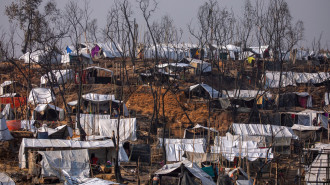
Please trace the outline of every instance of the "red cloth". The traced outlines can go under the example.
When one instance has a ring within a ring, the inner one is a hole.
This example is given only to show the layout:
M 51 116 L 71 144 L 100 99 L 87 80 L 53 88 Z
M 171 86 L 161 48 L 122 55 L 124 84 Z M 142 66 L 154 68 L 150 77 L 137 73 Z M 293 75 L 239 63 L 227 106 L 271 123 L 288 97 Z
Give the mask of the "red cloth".
M 95 165 L 97 164 L 98 160 L 98 158 L 97 157 L 93 157 L 91 160 L 91 163 Z
M 300 106 L 306 108 L 307 106 L 307 104 L 308 96 L 303 97 L 299 96 L 298 97 L 298 101 Z

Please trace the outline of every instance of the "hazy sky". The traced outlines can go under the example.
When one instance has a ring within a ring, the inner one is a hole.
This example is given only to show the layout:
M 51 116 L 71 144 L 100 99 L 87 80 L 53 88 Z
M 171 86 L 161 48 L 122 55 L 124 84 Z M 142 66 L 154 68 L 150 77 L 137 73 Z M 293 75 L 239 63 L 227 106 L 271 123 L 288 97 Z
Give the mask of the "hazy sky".
M 330 46 L 330 10 L 329 12 L 330 4 L 330 0 L 287 0 L 292 16 L 295 20 L 301 19 L 304 23 L 305 33 L 304 41 L 299 44 L 306 47 L 311 47 L 311 44 L 314 38 L 318 39 L 319 35 L 323 32 L 322 45 L 324 47 Z M 159 20 L 164 15 L 168 15 L 173 18 L 176 27 L 182 28 L 184 32 L 183 39 L 184 42 L 190 42 L 192 38 L 187 30 L 187 24 L 191 22 L 191 20 L 196 18 L 198 8 L 206 1 L 204 0 L 159 0 L 158 8 L 152 20 Z M 97 19 L 99 28 L 103 28 L 106 22 L 106 14 L 113 4 L 113 0 L 91 0 L 90 6 L 93 10 L 92 17 Z M 242 8 L 244 5 L 244 0 L 218 0 L 219 6 L 234 10 L 235 16 L 241 15 Z M 2 29 L 8 30 L 9 24 L 8 20 L 4 13 L 5 9 L 13 0 L 0 0 L 0 23 Z M 133 4 L 134 17 L 136 17 L 139 24 L 140 31 L 143 31 L 144 27 L 141 17 L 141 12 L 134 0 L 130 0 Z M 68 0 L 57 0 L 55 1 L 60 9 L 63 9 Z M 75 0 L 82 3 L 84 2 L 81 0 Z M 254 4 L 254 0 L 250 1 Z

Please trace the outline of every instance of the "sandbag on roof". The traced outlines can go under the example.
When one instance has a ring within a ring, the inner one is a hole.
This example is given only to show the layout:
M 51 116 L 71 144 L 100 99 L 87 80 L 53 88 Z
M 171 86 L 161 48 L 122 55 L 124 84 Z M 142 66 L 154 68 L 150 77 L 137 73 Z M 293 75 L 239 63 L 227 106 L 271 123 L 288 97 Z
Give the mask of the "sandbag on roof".
M 213 98 L 219 98 L 219 92 L 208 85 L 206 84 L 201 83 L 203 84 L 198 84 L 191 86 L 190 85 L 189 91 L 191 91 L 198 87 L 202 87 L 204 89 L 208 92 L 210 97 Z
M 165 143 L 164 141 L 166 151 L 166 155 L 167 161 L 180 161 L 184 160 L 184 157 L 182 157 L 185 151 L 192 152 L 201 153 L 205 153 L 206 141 L 204 138 L 196 139 L 169 139 L 165 138 Z M 161 138 L 159 138 L 159 142 L 160 148 L 163 144 L 163 139 Z
M 42 159 L 40 163 L 41 165 L 41 174 L 44 178 L 45 177 L 55 176 L 62 180 L 65 180 L 65 177 L 64 177 L 59 169 L 66 171 L 71 177 L 74 177 L 78 179 L 86 178 L 90 176 L 90 167 L 88 151 L 87 149 L 82 149 L 80 150 L 74 150 L 52 151 L 38 151 L 38 153 L 42 155 Z
M 28 103 L 30 103 L 34 105 L 41 104 L 45 104 L 53 102 L 56 99 L 54 94 L 53 94 L 49 88 L 33 88 L 30 92 L 28 99 Z
M 189 170 L 195 177 L 201 180 L 203 185 L 215 185 L 215 182 L 213 181 L 211 176 L 206 173 L 195 164 L 187 160 L 182 161 L 177 163 L 169 164 L 164 165 L 161 169 L 160 169 L 155 172 L 155 174 L 162 175 L 166 175 L 171 173 L 172 172 L 173 172 L 181 167 L 181 164 L 183 164 L 185 168 Z
M 51 70 L 53 71 L 48 73 L 48 77 L 47 74 L 43 75 L 40 80 L 40 84 L 47 84 L 49 81 L 56 84 L 64 84 L 73 79 L 74 78 L 74 74 L 73 74 L 72 70 L 68 69 L 69 70 Z M 51 72 L 54 76 L 55 80 L 52 78 Z M 49 76 L 49 80 L 48 78 Z
M 5 173 L 4 172 L 0 172 L 0 184 L 3 185 L 15 185 L 15 184 L 14 180 Z
M 6 119 L 5 118 L 1 118 L 0 123 L 0 141 L 5 141 L 13 139 L 13 137 L 10 133 L 10 131 L 9 131 L 6 123 Z

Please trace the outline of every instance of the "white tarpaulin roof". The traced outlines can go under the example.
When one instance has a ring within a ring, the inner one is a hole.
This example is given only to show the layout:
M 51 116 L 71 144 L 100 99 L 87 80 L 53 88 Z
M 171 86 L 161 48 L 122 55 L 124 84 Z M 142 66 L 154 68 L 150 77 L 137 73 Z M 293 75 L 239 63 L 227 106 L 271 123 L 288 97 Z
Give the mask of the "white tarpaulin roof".
M 316 157 L 312 163 L 308 168 L 308 170 L 305 175 L 305 180 L 307 184 L 307 185 L 316 184 L 326 184 L 326 179 L 327 171 L 326 167 L 328 167 L 329 161 L 328 156 L 330 152 L 330 147 L 328 147 L 323 149 L 322 149 L 320 154 Z
M 163 63 L 165 64 L 160 64 L 156 66 L 159 68 L 163 68 L 168 66 L 179 67 L 186 68 L 184 67 L 188 68 L 186 67 L 193 67 L 189 64 L 183 63 Z
M 97 178 L 92 178 L 90 179 L 85 182 L 80 184 L 81 185 L 105 185 L 116 184 L 120 184 L 115 182 L 110 181 Z
M 62 175 L 61 170 L 65 170 L 71 177 L 74 177 L 79 179 L 82 178 L 86 178 L 90 176 L 90 167 L 88 151 L 87 149 L 82 149 L 80 150 L 74 150 L 52 151 L 41 151 L 37 152 L 42 155 L 42 159 L 40 163 L 41 165 L 41 173 L 43 177 L 46 177 L 55 176 L 61 179 L 61 180 L 65 180 L 65 177 Z
M 30 92 L 28 100 L 28 103 L 30 103 L 34 105 L 41 104 L 45 104 L 53 102 L 56 99 L 54 95 L 49 88 L 33 88 Z
M 115 100 L 115 95 L 105 94 L 104 94 L 89 93 L 84 95 L 83 94 L 82 98 L 87 101 L 98 102 L 104 102 L 112 100 L 112 101 Z
M 208 85 L 206 84 L 195 84 L 197 85 L 190 86 L 189 90 L 191 91 L 196 88 L 200 86 L 206 90 L 209 94 L 211 98 L 219 98 L 219 92 Z
M 114 148 L 114 144 L 112 140 L 92 141 L 77 141 L 71 140 L 49 139 L 37 139 L 23 138 L 22 141 L 19 152 L 19 167 L 22 168 L 26 168 L 26 152 L 25 148 L 62 148 L 83 149 L 87 149 L 106 148 Z M 128 158 L 125 152 L 126 151 L 120 151 L 119 154 L 119 160 L 122 161 L 127 161 Z M 119 150 L 123 150 L 122 146 Z
M 184 160 L 184 157 L 182 157 L 185 151 L 190 152 L 201 153 L 205 153 L 206 140 L 204 138 L 196 139 L 169 139 L 165 138 L 165 143 L 166 155 L 167 161 L 180 161 Z M 161 147 L 163 144 L 163 139 L 161 138 L 159 138 L 159 143 Z
M 106 115 L 96 114 L 80 114 L 80 123 L 82 127 L 86 133 L 88 135 L 92 135 L 99 134 L 100 123 L 100 119 L 111 119 L 111 116 L 107 114 Z M 77 121 L 76 124 L 76 134 L 80 135 L 79 134 L 79 130 L 77 128 Z
M 157 45 L 157 50 L 159 59 L 160 58 L 166 58 L 172 60 L 181 60 L 181 59 L 186 57 L 190 57 L 190 48 L 195 48 L 198 46 L 197 45 L 185 43 L 186 44 L 161 44 Z M 155 58 L 156 54 L 156 50 L 155 46 L 151 46 L 147 48 L 146 48 L 144 52 L 144 57 L 147 58 Z
M 241 90 L 237 89 L 235 90 L 227 91 L 223 90 L 223 92 L 222 90 L 223 96 L 233 98 L 256 98 L 258 94 L 259 95 L 263 95 L 265 94 L 268 98 L 272 97 L 271 93 L 262 91 L 254 90 Z
M 85 70 L 94 69 L 101 70 L 111 73 L 111 76 L 113 76 L 113 71 L 109 70 L 110 69 L 103 68 L 96 66 L 91 66 L 84 69 Z
M 120 142 L 129 141 L 135 141 L 137 140 L 136 131 L 137 127 L 136 126 L 136 118 L 127 118 L 123 119 L 120 119 L 119 130 L 119 132 Z M 113 135 L 113 130 L 117 138 L 117 131 L 118 119 L 100 119 L 99 122 L 99 132 L 100 136 L 112 137 Z
M 0 95 L 3 95 L 3 87 L 13 84 L 15 81 L 4 81 L 0 86 Z
M 235 157 L 245 157 L 250 161 L 254 161 L 258 159 L 259 158 L 273 158 L 273 154 L 271 153 L 271 149 L 265 148 L 260 148 L 258 147 L 258 143 L 254 141 L 244 141 L 238 136 L 234 136 L 229 133 L 226 133 L 226 136 L 222 137 L 215 136 L 215 143 L 213 147 L 211 147 L 211 152 L 214 153 L 222 154 L 226 159 L 233 162 Z
M 60 84 L 64 84 L 73 79 L 74 78 L 74 74 L 73 74 L 72 70 L 68 69 L 69 70 L 52 70 L 51 74 L 49 71 L 48 76 L 46 75 L 48 74 L 43 75 L 40 80 L 40 84 L 47 84 L 49 80 L 48 79 L 49 76 L 50 81 L 56 83 Z M 55 80 L 53 80 L 52 73 L 53 75 Z
M 218 131 L 216 129 L 212 128 L 205 127 L 199 124 L 195 125 L 193 128 L 187 129 L 186 128 L 184 134 L 183 138 L 186 138 L 186 131 L 188 130 L 192 130 L 202 128 L 203 129 L 210 130 L 210 131 L 218 133 Z
M 6 119 L 5 118 L 1 118 L 0 123 L 0 141 L 5 141 L 13 139 L 12 135 L 11 135 L 9 130 L 8 129 L 6 122 Z
M 282 72 L 281 87 L 285 87 L 290 85 L 292 86 L 296 86 L 298 82 L 299 83 L 310 83 L 314 84 L 321 83 L 325 81 L 330 80 L 330 73 L 321 72 L 317 73 L 298 73 L 289 71 L 287 72 Z M 280 76 L 280 72 L 276 71 L 266 71 L 265 74 L 266 79 L 265 86 L 271 88 L 277 88 L 279 85 Z
M 212 71 L 212 67 L 210 63 L 200 60 L 197 59 L 187 58 L 188 62 L 189 60 L 191 65 L 193 63 L 200 64 L 200 68 L 202 69 L 199 69 L 205 73 L 208 72 L 210 72 Z
M 272 136 L 276 138 L 277 137 L 283 137 L 295 139 L 298 139 L 298 136 L 296 136 L 290 127 L 281 126 L 265 124 L 246 124 L 234 123 L 232 124 L 233 132 L 236 134 L 234 135 L 249 136 L 268 136 L 272 137 Z
M 121 53 L 123 52 L 120 45 L 117 43 L 109 42 L 111 43 L 97 43 L 97 44 L 103 51 L 103 53 L 104 57 L 108 58 L 112 58 L 121 57 Z
M 169 164 L 164 165 L 161 169 L 160 169 L 155 172 L 155 174 L 161 175 L 165 175 L 170 173 L 176 170 L 181 167 L 181 163 L 182 164 L 197 178 L 201 180 L 203 185 L 215 185 L 215 182 L 213 181 L 211 176 L 210 176 L 195 164 L 187 160 L 185 160 L 177 163 Z
M 0 184 L 3 185 L 15 185 L 15 181 L 14 183 L 13 179 L 10 178 L 6 173 L 2 172 L 0 172 Z
M 41 50 L 37 50 L 31 53 L 29 52 L 26 53 L 18 59 L 23 60 L 24 60 L 24 63 L 29 63 L 30 60 L 30 63 L 60 63 L 61 61 L 61 55 L 55 52 L 50 52 Z

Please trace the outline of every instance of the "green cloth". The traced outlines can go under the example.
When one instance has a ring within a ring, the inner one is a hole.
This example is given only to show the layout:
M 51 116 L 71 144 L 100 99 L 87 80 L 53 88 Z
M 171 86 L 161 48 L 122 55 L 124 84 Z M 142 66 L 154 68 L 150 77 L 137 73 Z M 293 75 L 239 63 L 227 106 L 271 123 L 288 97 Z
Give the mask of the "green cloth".
M 214 170 L 213 172 L 213 167 L 211 166 L 207 167 L 205 167 L 201 168 L 202 170 L 212 177 L 215 177 Z

